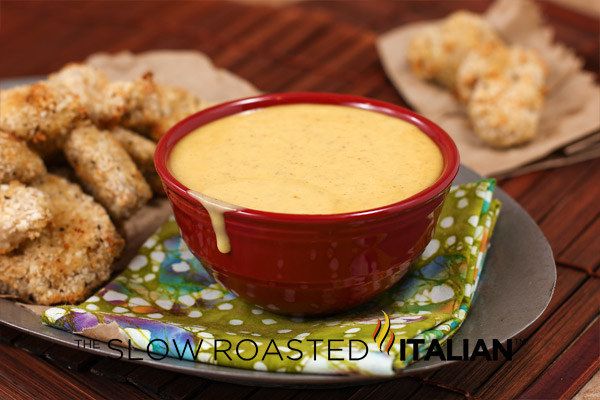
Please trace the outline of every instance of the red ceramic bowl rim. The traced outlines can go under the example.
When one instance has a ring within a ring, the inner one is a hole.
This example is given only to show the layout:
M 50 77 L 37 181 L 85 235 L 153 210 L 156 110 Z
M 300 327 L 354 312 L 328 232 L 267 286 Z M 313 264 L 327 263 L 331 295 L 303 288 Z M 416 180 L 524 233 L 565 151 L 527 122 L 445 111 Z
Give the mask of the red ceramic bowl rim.
M 155 167 L 164 185 L 188 201 L 194 203 L 198 202 L 187 193 L 189 189 L 177 180 L 170 172 L 167 166 L 168 157 L 175 144 L 183 137 L 199 127 L 220 118 L 253 109 L 286 104 L 324 104 L 354 107 L 383 113 L 414 124 L 434 141 L 442 153 L 444 165 L 441 175 L 432 185 L 408 198 L 398 202 L 373 209 L 346 213 L 314 215 L 310 214 L 289 214 L 263 211 L 245 208 L 235 211 L 236 216 L 257 220 L 277 222 L 332 222 L 354 220 L 379 216 L 383 217 L 407 211 L 429 202 L 450 186 L 458 171 L 460 162 L 457 147 L 448 134 L 433 122 L 405 108 L 386 102 L 352 95 L 328 93 L 304 92 L 266 94 L 240 99 L 220 104 L 200 111 L 186 118 L 175 125 L 163 136 L 157 145 L 154 157 Z

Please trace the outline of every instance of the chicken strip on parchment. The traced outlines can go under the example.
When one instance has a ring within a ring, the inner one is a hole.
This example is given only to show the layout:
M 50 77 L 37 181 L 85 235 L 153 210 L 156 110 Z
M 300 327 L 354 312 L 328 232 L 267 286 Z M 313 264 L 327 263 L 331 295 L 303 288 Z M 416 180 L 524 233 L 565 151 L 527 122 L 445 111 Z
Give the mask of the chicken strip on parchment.
M 151 190 L 137 166 L 116 138 L 108 131 L 101 130 L 91 125 L 78 127 L 70 134 L 64 148 L 66 157 L 79 179 L 99 203 L 103 205 L 115 220 L 122 220 L 130 216 L 145 204 L 152 196 Z

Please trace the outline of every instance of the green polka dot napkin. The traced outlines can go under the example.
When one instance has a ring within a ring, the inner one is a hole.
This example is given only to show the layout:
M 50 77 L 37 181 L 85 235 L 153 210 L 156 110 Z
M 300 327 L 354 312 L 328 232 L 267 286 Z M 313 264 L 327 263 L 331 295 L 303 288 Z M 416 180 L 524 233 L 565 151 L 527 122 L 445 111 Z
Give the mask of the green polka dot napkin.
M 268 312 L 236 298 L 232 293 L 213 281 L 185 245 L 173 220 L 168 221 L 158 232 L 148 239 L 125 271 L 87 300 L 77 306 L 52 307 L 46 310 L 42 317 L 46 324 L 84 336 L 103 340 L 118 339 L 127 347 L 128 339 L 134 347 L 153 353 L 155 358 L 167 356 L 239 368 L 291 373 L 354 373 L 386 376 L 406 366 L 413 360 L 412 346 L 406 346 L 404 357 L 400 357 L 400 339 L 417 338 L 429 343 L 434 339 L 443 342 L 457 331 L 466 317 L 478 282 L 489 241 L 500 207 L 499 201 L 491 199 L 495 185 L 493 179 L 453 186 L 446 200 L 433 238 L 407 275 L 400 283 L 369 303 L 347 313 L 320 319 L 305 319 L 285 317 Z M 382 338 L 382 328 L 390 328 L 390 334 Z

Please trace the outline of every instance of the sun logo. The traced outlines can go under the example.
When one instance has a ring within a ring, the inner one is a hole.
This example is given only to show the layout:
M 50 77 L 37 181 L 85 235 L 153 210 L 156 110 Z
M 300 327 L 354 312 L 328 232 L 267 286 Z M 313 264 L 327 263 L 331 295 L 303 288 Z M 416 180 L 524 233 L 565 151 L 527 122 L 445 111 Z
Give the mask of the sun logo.
M 383 311 L 382 312 L 384 316 L 384 321 L 382 325 L 381 319 L 377 321 L 377 325 L 375 329 L 373 334 L 373 338 L 378 347 L 380 351 L 385 352 L 389 354 L 389 352 L 394 342 L 395 338 L 395 334 L 392 332 L 390 332 L 390 320 L 388 315 Z M 383 347 L 385 340 L 389 333 L 390 335 L 387 344 Z

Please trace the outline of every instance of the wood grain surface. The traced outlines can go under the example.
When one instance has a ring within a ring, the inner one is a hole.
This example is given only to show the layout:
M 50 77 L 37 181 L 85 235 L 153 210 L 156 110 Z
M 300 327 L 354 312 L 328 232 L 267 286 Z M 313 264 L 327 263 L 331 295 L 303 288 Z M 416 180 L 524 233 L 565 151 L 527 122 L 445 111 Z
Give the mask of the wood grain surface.
M 569 398 L 578 391 L 599 368 L 600 328 L 599 324 L 600 284 L 600 160 L 593 160 L 558 169 L 536 172 L 499 182 L 501 187 L 517 200 L 539 224 L 553 247 L 557 265 L 558 283 L 552 302 L 540 319 L 523 336 L 513 361 L 476 361 L 453 365 L 422 376 L 399 379 L 382 384 L 325 390 L 269 389 L 220 383 L 102 358 L 56 346 L 0 326 L 0 398 L 117 398 L 130 399 L 155 398 L 168 399 L 213 398 L 236 399 L 369 399 L 556 398 Z M 265 91 L 315 90 L 352 93 L 405 104 L 383 73 L 374 45 L 377 34 L 403 23 L 441 17 L 460 7 L 483 12 L 489 1 L 322 1 L 301 2 L 277 8 L 266 6 L 215 1 L 89 2 L 0 2 L 0 77 L 45 74 L 61 67 L 65 62 L 81 60 L 93 52 L 126 50 L 137 51 L 162 48 L 196 49 L 209 55 L 217 65 L 233 71 Z M 590 70 L 598 74 L 599 21 L 548 2 L 539 3 L 558 40 L 574 48 Z

